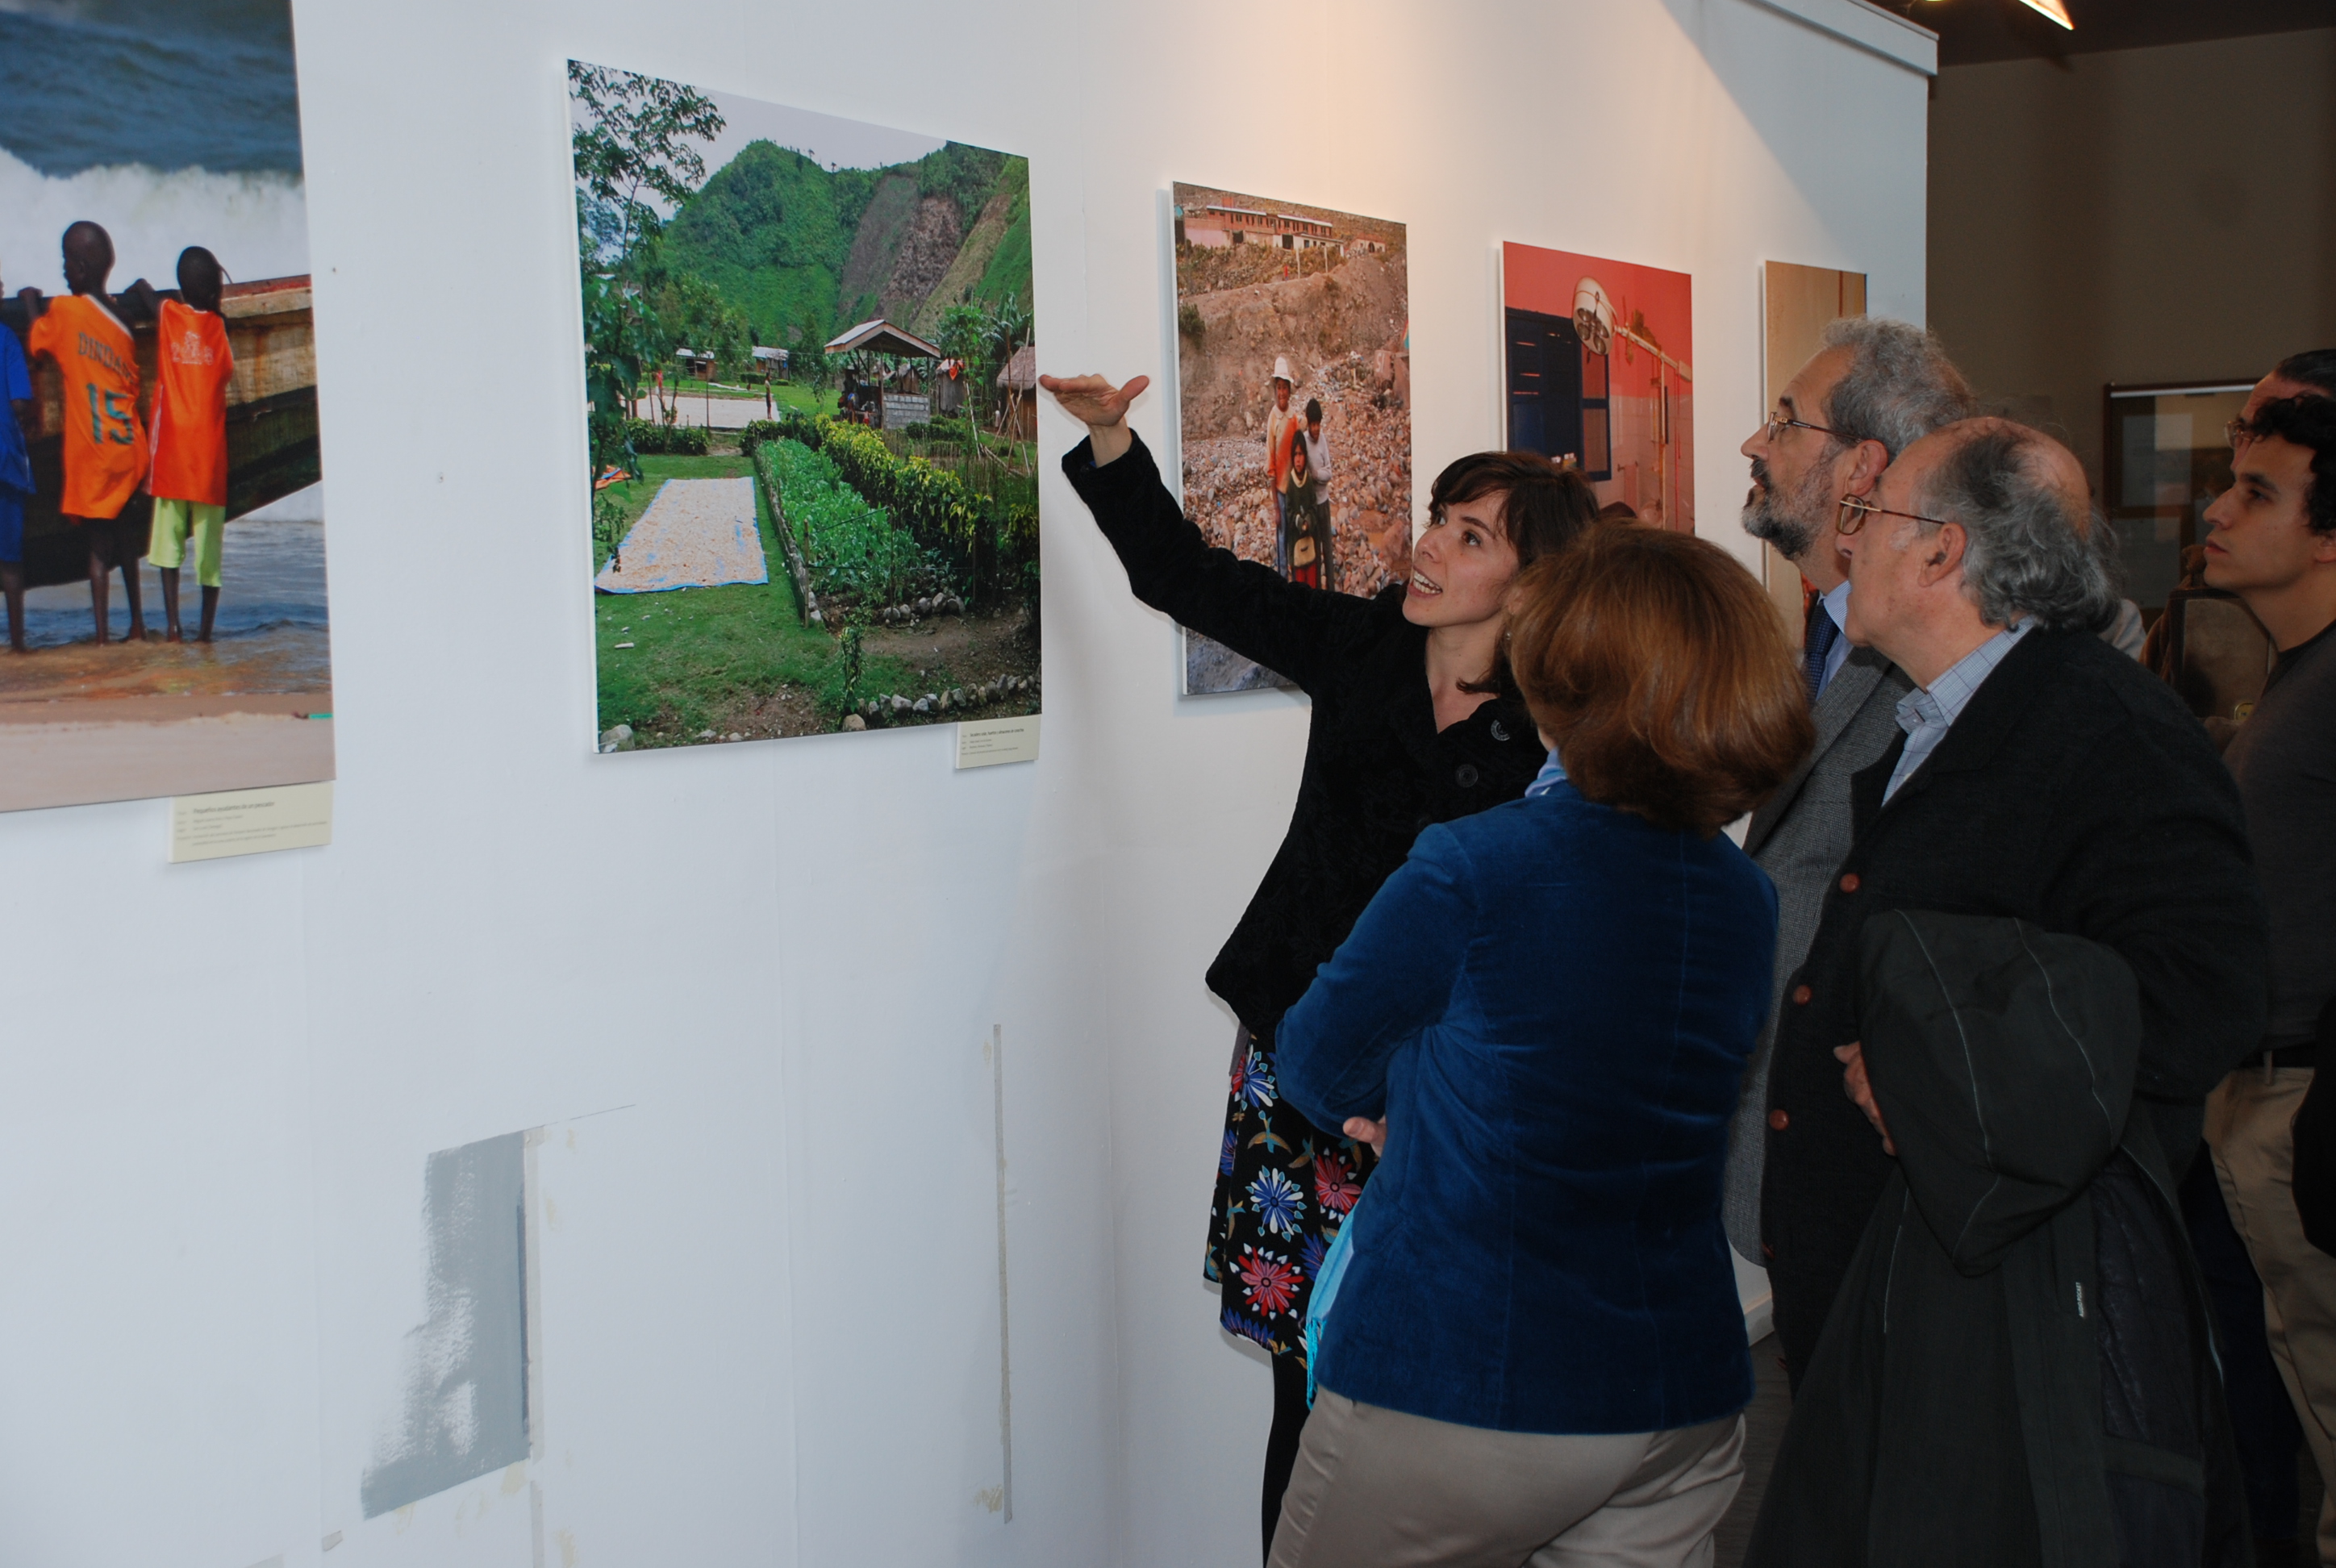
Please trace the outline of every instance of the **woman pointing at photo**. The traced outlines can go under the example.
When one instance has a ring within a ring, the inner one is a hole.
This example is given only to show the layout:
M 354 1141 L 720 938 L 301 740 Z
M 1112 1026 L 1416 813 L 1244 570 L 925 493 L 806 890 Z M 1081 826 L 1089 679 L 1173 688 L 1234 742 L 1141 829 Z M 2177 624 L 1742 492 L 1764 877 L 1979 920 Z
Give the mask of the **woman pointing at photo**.
M 1522 567 L 1563 550 L 1596 524 L 1597 502 L 1581 476 L 1529 453 L 1481 453 L 1455 461 L 1435 481 L 1428 524 L 1413 547 L 1408 579 L 1366 599 L 1286 581 L 1270 568 L 1208 546 L 1163 484 L 1154 460 L 1124 418 L 1149 380 L 1040 376 L 1040 383 L 1090 433 L 1064 461 L 1065 471 L 1121 560 L 1137 599 L 1294 682 L 1312 698 L 1308 749 L 1289 831 L 1242 918 L 1206 975 L 1239 1019 L 1205 1271 L 1223 1290 L 1222 1327 L 1260 1344 L 1273 1359 L 1276 1405 L 1265 1469 L 1261 1521 L 1268 1552 L 1306 1416 L 1305 1317 L 1315 1270 L 1358 1196 L 1375 1158 L 1365 1144 L 1310 1124 L 1278 1095 L 1275 1029 L 1424 829 L 1520 797 L 1545 758 L 1502 654 L 1504 598 Z

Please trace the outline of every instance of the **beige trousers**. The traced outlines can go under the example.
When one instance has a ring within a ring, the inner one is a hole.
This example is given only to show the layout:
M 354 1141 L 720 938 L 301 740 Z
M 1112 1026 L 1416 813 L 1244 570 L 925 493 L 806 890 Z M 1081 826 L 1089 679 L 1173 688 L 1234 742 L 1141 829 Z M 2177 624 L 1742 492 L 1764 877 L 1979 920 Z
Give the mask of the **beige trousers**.
M 1558 1436 L 1504 1432 L 1456 1425 L 1358 1403 L 1323 1388 L 1309 1419 L 1276 1534 L 1270 1568 L 1568 1568 L 1592 1563 L 1630 1568 L 1708 1568 L 1714 1559 L 1713 1534 L 1742 1483 L 1742 1417 L 1673 1431 L 1619 1436 Z
M 2326 1491 L 2318 1527 L 2319 1559 L 2336 1563 L 2336 1261 L 2306 1242 L 2292 1195 L 2292 1119 L 2312 1081 L 2312 1068 L 2278 1068 L 2268 1084 L 2260 1068 L 2241 1068 L 2225 1078 L 2206 1101 L 2205 1135 L 2231 1216 L 2264 1286 L 2265 1321 L 2270 1345 Z

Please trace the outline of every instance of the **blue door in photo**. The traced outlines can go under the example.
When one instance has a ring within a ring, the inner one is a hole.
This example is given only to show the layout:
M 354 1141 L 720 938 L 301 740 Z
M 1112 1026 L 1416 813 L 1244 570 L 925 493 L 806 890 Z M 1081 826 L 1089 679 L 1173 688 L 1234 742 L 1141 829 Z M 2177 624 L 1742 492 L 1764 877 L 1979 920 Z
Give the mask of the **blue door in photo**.
M 1506 312 L 1506 375 L 1509 450 L 1535 452 L 1560 463 L 1572 462 L 1592 482 L 1611 478 L 1611 428 L 1605 355 L 1587 354 L 1571 318 L 1512 308 Z

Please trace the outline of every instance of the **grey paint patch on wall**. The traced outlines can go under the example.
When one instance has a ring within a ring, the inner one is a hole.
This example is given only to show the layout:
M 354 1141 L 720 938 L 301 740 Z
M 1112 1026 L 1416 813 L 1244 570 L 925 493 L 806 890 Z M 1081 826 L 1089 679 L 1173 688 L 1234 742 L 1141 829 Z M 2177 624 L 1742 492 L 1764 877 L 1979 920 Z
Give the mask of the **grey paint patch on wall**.
M 402 1417 L 362 1478 L 361 1495 L 365 1517 L 374 1517 L 528 1458 L 525 1193 L 522 1133 L 514 1133 L 431 1154 L 426 1162 L 423 1219 L 427 1254 L 427 1320 L 408 1334 L 408 1382 Z

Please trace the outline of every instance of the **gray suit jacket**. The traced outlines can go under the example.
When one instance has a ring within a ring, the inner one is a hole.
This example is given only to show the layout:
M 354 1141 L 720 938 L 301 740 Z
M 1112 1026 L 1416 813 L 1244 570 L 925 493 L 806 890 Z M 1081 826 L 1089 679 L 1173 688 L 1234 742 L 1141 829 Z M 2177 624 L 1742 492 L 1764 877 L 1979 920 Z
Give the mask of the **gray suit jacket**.
M 1731 1129 L 1724 1192 L 1724 1222 L 1732 1245 L 1750 1261 L 1761 1263 L 1761 1201 L 1769 1067 L 1776 1018 L 1789 977 L 1804 963 L 1818 926 L 1830 881 L 1851 848 L 1854 833 L 1850 777 L 1877 761 L 1900 735 L 1894 707 L 1913 685 L 1904 674 L 1871 648 L 1854 648 L 1813 711 L 1816 740 L 1809 756 L 1753 817 L 1744 846 L 1776 885 L 1779 916 L 1770 1012 L 1749 1066 Z

